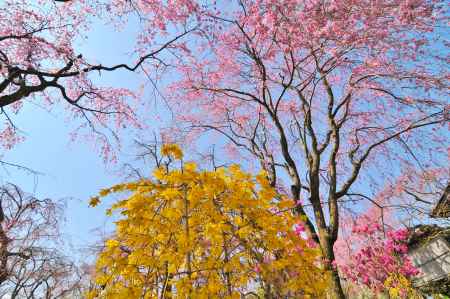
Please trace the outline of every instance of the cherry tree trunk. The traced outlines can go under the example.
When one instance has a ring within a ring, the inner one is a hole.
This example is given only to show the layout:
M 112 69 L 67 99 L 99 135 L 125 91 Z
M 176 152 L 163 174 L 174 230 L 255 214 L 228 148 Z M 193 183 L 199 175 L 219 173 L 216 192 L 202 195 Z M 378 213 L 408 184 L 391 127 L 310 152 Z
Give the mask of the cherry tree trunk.
M 330 269 L 331 273 L 330 290 L 330 294 L 332 299 L 344 299 L 346 298 L 343 291 L 341 284 L 339 275 L 337 269 L 336 270 L 333 266 L 332 268 L 334 269 Z
M 333 249 L 334 243 L 333 239 L 329 235 L 325 228 L 319 229 L 319 238 L 322 251 L 323 257 L 327 262 L 325 264 L 325 269 L 331 272 L 331 276 L 329 292 L 329 298 L 334 299 L 347 299 L 343 291 L 338 270 L 334 265 L 335 257 Z

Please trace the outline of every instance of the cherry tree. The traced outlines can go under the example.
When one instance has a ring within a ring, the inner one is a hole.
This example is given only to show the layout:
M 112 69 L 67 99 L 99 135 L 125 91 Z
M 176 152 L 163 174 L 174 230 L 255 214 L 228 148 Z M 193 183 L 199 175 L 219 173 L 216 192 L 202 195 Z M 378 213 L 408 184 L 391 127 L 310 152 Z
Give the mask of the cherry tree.
M 0 295 L 10 298 L 64 298 L 70 295 L 80 294 L 83 290 L 82 270 L 58 249 L 62 245 L 59 227 L 63 210 L 63 204 L 47 199 L 38 199 L 22 191 L 17 185 L 7 184 L 0 187 Z
M 14 266 L 14 271 L 2 285 L 0 288 L 0 293 L 12 299 L 25 298 L 82 298 L 87 288 L 86 282 L 83 278 L 84 274 L 75 263 L 71 261 L 59 252 L 55 250 L 38 250 L 33 252 L 33 256 L 28 259 L 17 260 Z
M 387 181 L 414 181 L 414 176 L 444 166 L 448 158 L 445 145 L 448 141 L 447 125 L 449 120 L 448 91 L 448 44 L 445 40 L 447 7 L 443 1 L 404 0 L 386 1 L 340 0 L 327 1 L 265 0 L 242 0 L 227 4 L 203 5 L 196 11 L 199 23 L 193 39 L 177 50 L 176 70 L 182 75 L 172 78 L 169 95 L 176 116 L 178 132 L 191 142 L 201 134 L 222 137 L 229 153 L 255 161 L 268 173 L 272 184 L 288 194 L 297 204 L 296 210 L 299 216 L 306 218 L 306 229 L 321 249 L 328 269 L 333 272 L 332 292 L 338 298 L 344 298 L 337 269 L 332 266 L 335 260 L 334 244 L 338 238 L 341 208 L 350 204 L 358 213 L 357 201 L 369 199 L 386 185 Z M 177 131 L 172 127 L 167 136 L 174 139 Z M 400 183 L 393 188 L 400 193 L 404 191 Z
M 116 135 L 116 130 L 129 126 L 138 128 L 142 125 L 137 118 L 134 104 L 138 100 L 136 91 L 124 87 L 100 86 L 96 79 L 102 72 L 123 71 L 135 72 L 140 71 L 152 71 L 163 64 L 161 56 L 163 50 L 176 46 L 176 42 L 191 30 L 187 27 L 180 29 L 176 35 L 171 35 L 162 27 L 176 20 L 181 22 L 184 17 L 183 11 L 189 11 L 193 7 L 187 7 L 183 10 L 182 3 L 176 6 L 157 2 L 141 9 L 131 1 L 45 1 L 7 0 L 0 3 L 0 108 L 4 123 L 0 131 L 2 147 L 9 149 L 24 138 L 18 134 L 12 115 L 20 111 L 25 102 L 29 102 L 48 107 L 60 102 L 65 106 L 68 115 L 81 120 L 80 129 L 91 129 L 105 157 L 110 157 L 110 144 L 103 128 L 110 128 L 111 135 Z M 75 42 L 89 42 L 84 37 L 89 35 L 90 26 L 96 22 L 105 22 L 111 24 L 111 31 L 135 17 L 139 17 L 143 33 L 137 38 L 134 49 L 130 49 L 135 61 L 127 62 L 118 61 L 115 65 L 106 66 L 99 63 L 102 57 L 96 58 L 97 62 L 91 61 L 76 50 Z M 152 28 L 158 28 L 158 33 Z M 165 17 L 163 22 L 160 16 Z

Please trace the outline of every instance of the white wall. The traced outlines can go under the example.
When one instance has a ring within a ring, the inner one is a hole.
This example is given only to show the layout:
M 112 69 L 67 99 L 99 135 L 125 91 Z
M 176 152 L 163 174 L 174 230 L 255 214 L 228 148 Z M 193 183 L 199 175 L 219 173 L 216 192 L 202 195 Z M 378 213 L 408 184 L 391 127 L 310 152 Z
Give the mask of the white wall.
M 415 280 L 415 285 L 420 286 L 427 283 L 427 282 L 437 280 L 450 274 L 450 244 L 443 238 L 436 238 L 419 248 L 410 251 L 409 255 L 413 263 L 421 272 Z

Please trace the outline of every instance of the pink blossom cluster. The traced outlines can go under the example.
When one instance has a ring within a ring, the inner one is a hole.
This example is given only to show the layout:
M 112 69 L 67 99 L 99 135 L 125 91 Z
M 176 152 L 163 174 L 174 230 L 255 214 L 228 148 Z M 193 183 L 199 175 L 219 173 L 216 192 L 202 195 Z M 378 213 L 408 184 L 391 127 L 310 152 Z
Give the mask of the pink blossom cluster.
M 310 248 L 315 248 L 317 245 L 315 241 L 307 234 L 305 225 L 303 222 L 299 222 L 294 225 L 294 233 L 301 238 L 304 238 L 302 239 L 306 240 L 306 246 Z
M 305 227 L 303 223 L 297 223 L 294 227 L 294 229 L 295 233 L 299 236 L 301 236 L 301 234 L 305 232 Z
M 364 235 L 368 238 L 367 245 L 359 249 L 348 264 L 339 266 L 345 277 L 358 284 L 364 285 L 376 292 L 382 291 L 385 287 L 384 283 L 389 276 L 396 274 L 400 274 L 407 278 L 411 278 L 419 274 L 418 269 L 414 267 L 407 255 L 408 249 L 406 242 L 409 234 L 408 230 L 403 229 L 387 231 L 385 235 L 380 225 L 376 223 L 369 225 L 361 225 L 354 228 L 352 233 Z

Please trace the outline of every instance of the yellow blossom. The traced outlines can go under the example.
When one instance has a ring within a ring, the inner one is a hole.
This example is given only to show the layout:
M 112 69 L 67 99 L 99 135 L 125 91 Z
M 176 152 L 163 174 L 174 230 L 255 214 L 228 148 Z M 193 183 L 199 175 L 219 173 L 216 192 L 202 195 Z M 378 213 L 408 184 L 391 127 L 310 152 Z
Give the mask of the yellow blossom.
M 120 245 L 119 241 L 112 239 L 108 240 L 107 239 L 106 243 L 105 243 L 108 248 L 114 248 L 119 246 Z

